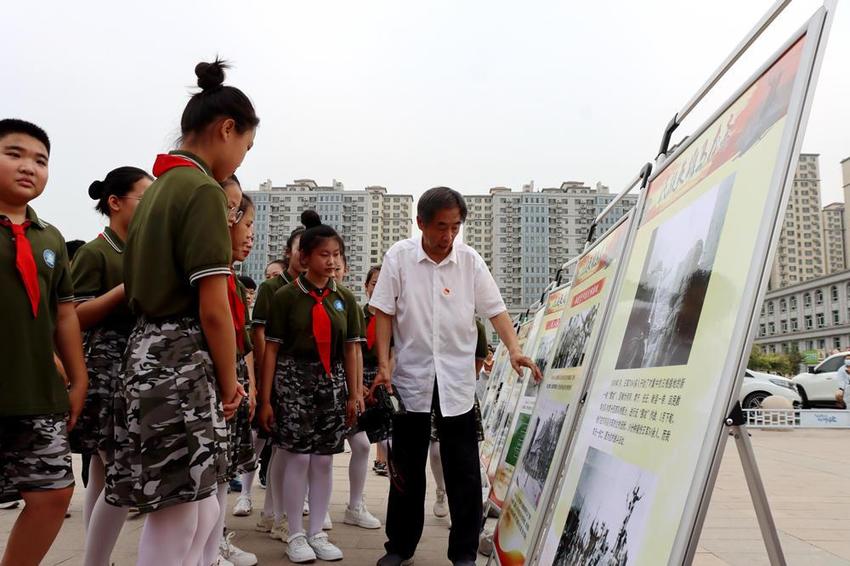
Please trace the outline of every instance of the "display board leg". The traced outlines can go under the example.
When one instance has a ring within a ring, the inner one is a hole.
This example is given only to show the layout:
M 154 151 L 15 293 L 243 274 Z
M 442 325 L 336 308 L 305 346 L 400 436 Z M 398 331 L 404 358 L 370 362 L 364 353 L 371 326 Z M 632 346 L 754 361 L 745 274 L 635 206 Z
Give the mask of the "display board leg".
M 733 413 L 740 412 L 740 418 L 731 417 L 726 421 L 734 437 L 748 487 L 753 503 L 759 526 L 766 548 L 771 566 L 785 566 L 786 562 L 777 530 L 772 515 L 764 486 L 758 468 L 749 434 L 743 421 L 743 415 L 739 404 Z

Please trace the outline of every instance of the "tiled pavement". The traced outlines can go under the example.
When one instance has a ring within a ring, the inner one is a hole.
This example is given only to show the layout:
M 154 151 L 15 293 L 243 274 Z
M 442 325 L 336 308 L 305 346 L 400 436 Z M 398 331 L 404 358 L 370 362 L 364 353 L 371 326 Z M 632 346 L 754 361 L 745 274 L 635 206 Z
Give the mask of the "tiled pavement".
M 789 565 L 850 565 L 850 431 L 824 430 L 798 430 L 794 431 L 753 431 L 753 443 Z M 757 566 L 768 563 L 734 444 L 729 441 L 694 564 L 705 566 Z M 348 494 L 347 455 L 335 458 L 335 490 L 330 511 L 335 524 L 330 537 L 345 553 L 345 565 L 372 565 L 382 552 L 384 537 L 382 530 L 369 531 L 344 525 L 342 519 Z M 81 564 L 84 538 L 81 517 L 82 489 L 75 493 L 71 507 L 72 517 L 68 519 L 44 563 L 51 566 Z M 228 526 L 237 533 L 235 540 L 239 546 L 258 555 L 261 564 L 289 564 L 283 553 L 284 545 L 254 530 L 255 516 L 244 518 L 228 516 Z M 429 489 L 425 531 L 416 558 L 417 566 L 448 564 L 446 557 L 448 519 L 435 518 L 430 512 L 434 490 Z M 124 527 L 112 561 L 119 566 L 133 565 L 142 519 L 131 519 Z M 377 516 L 384 518 L 388 481 L 370 473 L 366 489 L 366 504 Z M 0 548 L 17 516 L 17 511 L 0 511 Z M 261 508 L 264 491 L 257 488 L 254 495 L 254 508 Z M 230 495 L 231 506 L 236 495 Z

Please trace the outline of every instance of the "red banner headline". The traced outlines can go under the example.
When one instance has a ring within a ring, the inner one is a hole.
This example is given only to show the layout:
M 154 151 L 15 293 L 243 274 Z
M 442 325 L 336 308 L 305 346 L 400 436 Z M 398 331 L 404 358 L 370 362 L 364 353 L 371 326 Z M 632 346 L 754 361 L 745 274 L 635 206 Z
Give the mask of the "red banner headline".
M 592 298 L 600 293 L 604 285 L 605 279 L 601 279 L 586 289 L 580 292 L 574 296 L 571 302 L 571 307 L 574 307 Z

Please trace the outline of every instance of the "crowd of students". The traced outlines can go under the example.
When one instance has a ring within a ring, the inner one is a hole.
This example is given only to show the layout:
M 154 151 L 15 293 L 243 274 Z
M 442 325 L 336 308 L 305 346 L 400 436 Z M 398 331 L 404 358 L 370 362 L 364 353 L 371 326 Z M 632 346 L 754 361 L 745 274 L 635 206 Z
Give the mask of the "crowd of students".
M 343 559 L 342 551 L 328 539 L 333 456 L 350 444 L 350 495 L 344 521 L 360 527 L 377 530 L 382 524 L 366 507 L 363 496 L 372 443 L 380 446 L 373 470 L 385 475 L 394 420 L 365 426 L 360 419 L 380 385 L 394 395 L 387 368 L 393 363 L 387 314 L 395 308 L 384 290 L 381 310 L 359 305 L 346 285 L 345 241 L 313 211 L 306 210 L 286 242 L 285 258 L 270 265 L 255 297 L 232 267 L 247 258 L 253 244 L 254 205 L 234 174 L 252 145 L 259 119 L 249 98 L 239 88 L 223 85 L 226 64 L 218 60 L 196 66 L 198 88 L 182 112 L 179 149 L 156 157 L 151 175 L 136 167 L 118 167 L 90 185 L 88 193 L 109 224 L 70 259 L 59 230 L 39 218 L 29 204 L 47 185 L 50 140 L 42 128 L 19 119 L 0 119 L 0 323 L 14 331 L 1 345 L 6 364 L 0 386 L 0 504 L 21 498 L 26 503 L 5 543 L 2 565 L 39 564 L 59 531 L 74 487 L 70 452 L 88 455 L 88 482 L 85 493 L 86 566 L 106 566 L 130 509 L 147 515 L 139 542 L 138 565 L 256 565 L 256 556 L 235 546 L 225 526 L 228 484 L 238 478 L 242 485 L 232 514 L 245 517 L 253 512 L 251 493 L 261 452 L 269 444 L 264 505 L 256 528 L 288 543 L 285 551 L 293 563 Z M 428 407 L 409 406 L 411 413 L 431 412 L 431 458 L 439 489 L 435 514 L 446 515 L 445 488 L 437 430 L 452 430 L 427 389 Z M 507 337 L 515 367 L 532 365 L 518 354 L 500 296 L 486 304 L 497 331 Z M 375 265 L 365 277 L 365 291 L 371 299 L 382 271 Z M 472 514 L 451 501 L 453 520 Z M 486 341 L 479 340 L 477 357 L 482 362 L 487 352 Z M 492 294 L 499 295 L 491 279 L 480 282 Z M 458 472 L 446 470 L 451 482 Z M 415 397 L 402 391 L 406 403 Z

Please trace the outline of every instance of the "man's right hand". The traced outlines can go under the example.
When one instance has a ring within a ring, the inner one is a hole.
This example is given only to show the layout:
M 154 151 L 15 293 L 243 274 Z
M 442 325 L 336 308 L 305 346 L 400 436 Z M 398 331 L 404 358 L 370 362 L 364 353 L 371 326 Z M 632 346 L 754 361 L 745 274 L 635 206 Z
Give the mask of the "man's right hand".
M 388 393 L 392 393 L 393 391 L 391 380 L 391 371 L 387 368 L 379 367 L 374 381 L 369 390 L 367 398 L 371 403 L 375 403 L 374 392 L 378 386 L 382 385 L 386 388 Z
M 273 409 L 270 403 L 263 403 L 259 406 L 258 421 L 263 430 L 270 433 L 273 427 L 275 418 Z

